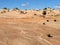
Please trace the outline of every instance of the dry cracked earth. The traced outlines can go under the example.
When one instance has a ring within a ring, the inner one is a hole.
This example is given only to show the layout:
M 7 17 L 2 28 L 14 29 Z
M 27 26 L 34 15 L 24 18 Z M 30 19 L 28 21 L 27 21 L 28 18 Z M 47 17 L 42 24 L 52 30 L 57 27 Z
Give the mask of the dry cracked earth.
M 36 18 L 30 18 L 32 19 L 28 18 L 30 19 L 25 18 L 27 19 L 22 18 L 24 19 L 21 19 L 17 18 L 19 19 L 13 18 L 0 18 L 0 45 L 60 45 L 60 20 L 59 20 L 55 22 L 53 20 L 55 19 L 49 19 L 49 22 L 45 21 L 48 19 L 45 19 L 39 18 L 40 19 Z M 49 36 L 47 35 L 50 34 Z

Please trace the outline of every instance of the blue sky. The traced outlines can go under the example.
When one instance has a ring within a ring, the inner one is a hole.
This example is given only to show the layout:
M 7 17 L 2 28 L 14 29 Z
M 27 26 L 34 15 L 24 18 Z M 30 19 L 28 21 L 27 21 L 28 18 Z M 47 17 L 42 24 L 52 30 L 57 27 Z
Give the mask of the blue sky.
M 57 5 L 60 6 L 60 0 L 0 0 L 0 9 L 6 7 L 12 9 L 16 7 L 18 7 L 20 9 L 42 9 L 46 7 L 50 7 L 53 8 L 57 6 Z

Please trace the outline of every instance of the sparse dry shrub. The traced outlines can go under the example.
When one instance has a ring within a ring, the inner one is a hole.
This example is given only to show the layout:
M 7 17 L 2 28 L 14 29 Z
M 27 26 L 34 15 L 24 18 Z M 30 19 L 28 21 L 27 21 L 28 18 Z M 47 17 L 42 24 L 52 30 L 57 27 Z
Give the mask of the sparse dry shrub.
M 3 8 L 3 9 L 8 11 L 9 13 L 9 9 L 7 8 Z
M 45 10 L 47 10 L 47 8 L 42 9 Z
M 23 14 L 25 12 L 21 11 L 19 12 Z
M 49 22 L 49 20 L 46 21 Z
M 38 14 L 33 14 L 36 15 Z
M 6 11 L 3 11 L 3 13 L 6 13 Z
M 13 10 L 20 10 L 18 8 L 14 8 Z
M 52 34 L 47 34 L 48 37 L 54 37 L 50 35 Z
M 27 9 L 24 10 L 27 11 Z
M 45 23 L 42 24 L 45 25 Z
M 9 8 L 4 7 L 6 8 L 2 8 L 6 10 Z
M 53 21 L 56 22 L 56 19 Z
M 2 11 L 1 14 L 3 13 Z
M 19 12 L 22 14 L 27 14 L 27 12 L 21 11 Z
M 1 14 L 6 13 L 6 11 L 2 11 Z
M 46 15 L 46 11 L 43 11 L 43 15 Z

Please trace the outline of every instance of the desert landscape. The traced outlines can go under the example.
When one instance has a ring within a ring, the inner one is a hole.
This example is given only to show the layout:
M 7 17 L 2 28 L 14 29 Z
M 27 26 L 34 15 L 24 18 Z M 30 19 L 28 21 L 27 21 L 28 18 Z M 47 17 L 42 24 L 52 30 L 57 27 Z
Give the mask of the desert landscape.
M 20 10 L 17 8 L 16 8 L 12 10 L 10 10 L 6 8 L 2 9 L 0 11 L 0 45 L 60 45 L 60 10 L 48 8 L 44 8 L 43 10 L 32 10 L 34 9 L 30 10 Z

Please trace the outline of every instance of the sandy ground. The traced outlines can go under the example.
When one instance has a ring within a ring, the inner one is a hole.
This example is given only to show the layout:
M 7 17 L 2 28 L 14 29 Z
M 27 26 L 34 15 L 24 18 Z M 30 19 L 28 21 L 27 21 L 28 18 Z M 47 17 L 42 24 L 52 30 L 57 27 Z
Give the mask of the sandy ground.
M 21 13 L 21 10 L 18 11 L 9 11 L 8 13 L 8 11 L 4 13 L 1 13 L 1 10 L 0 13 L 0 45 L 60 45 L 60 11 L 55 10 L 54 9 L 55 13 L 51 12 L 48 10 L 49 14 L 50 15 L 48 15 L 44 18 L 42 15 L 42 10 L 37 10 L 39 11 L 33 10 L 35 11 L 31 10 L 27 10 L 29 11 L 25 10 L 25 12 L 23 9 L 22 11 L 25 13 Z M 55 15 L 51 16 L 53 14 L 59 14 L 55 16 L 53 16 Z M 53 37 L 48 37 L 48 35 L 49 34 Z M 57 22 L 54 21 L 55 19 L 56 21 Z M 46 21 L 49 20 L 48 22 Z
M 53 21 L 53 19 L 49 19 L 49 22 L 46 22 L 47 19 L 41 18 L 37 17 L 39 18 L 28 18 L 24 19 L 14 18 L 0 18 L 0 45 L 60 45 L 60 20 L 59 20 L 56 22 Z M 48 37 L 47 34 L 50 34 L 54 37 Z M 44 26 L 43 23 L 46 23 Z

